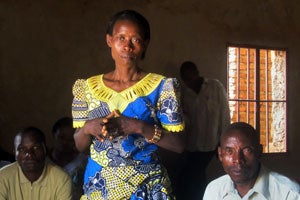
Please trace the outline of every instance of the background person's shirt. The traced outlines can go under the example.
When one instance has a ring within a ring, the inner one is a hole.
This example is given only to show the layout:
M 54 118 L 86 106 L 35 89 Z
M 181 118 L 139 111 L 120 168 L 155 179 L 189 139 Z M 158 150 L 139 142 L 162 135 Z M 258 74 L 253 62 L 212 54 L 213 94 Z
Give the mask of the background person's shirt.
M 228 101 L 227 94 L 225 89 L 219 80 L 215 79 L 209 79 L 205 78 L 201 88 L 201 90 L 197 95 L 194 91 L 187 87 L 183 87 L 183 98 L 182 96 L 183 104 L 183 109 L 185 117 L 186 125 L 186 135 L 187 141 L 186 150 L 192 152 L 197 151 L 201 151 L 206 152 L 215 150 L 219 141 L 219 137 L 224 130 L 230 123 L 230 118 Z
M 1 168 L 11 163 L 11 162 L 3 160 L 0 160 L 0 168 Z

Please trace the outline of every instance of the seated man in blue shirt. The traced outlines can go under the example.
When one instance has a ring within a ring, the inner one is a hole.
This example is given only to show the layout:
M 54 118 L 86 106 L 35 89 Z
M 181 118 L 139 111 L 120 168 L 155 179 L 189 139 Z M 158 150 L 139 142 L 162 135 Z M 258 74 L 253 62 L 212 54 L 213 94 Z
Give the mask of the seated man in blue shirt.
M 227 175 L 221 177 L 214 180 L 207 186 L 203 200 L 240 199 L 246 199 L 257 200 L 264 199 L 271 200 L 275 199 L 286 200 L 300 199 L 299 191 L 300 191 L 299 185 L 295 182 L 284 176 L 269 170 L 261 164 L 260 159 L 262 151 L 262 147 L 259 142 L 259 135 L 251 125 L 243 122 L 238 122 L 230 125 L 226 131 L 221 136 L 218 151 L 219 158 Z

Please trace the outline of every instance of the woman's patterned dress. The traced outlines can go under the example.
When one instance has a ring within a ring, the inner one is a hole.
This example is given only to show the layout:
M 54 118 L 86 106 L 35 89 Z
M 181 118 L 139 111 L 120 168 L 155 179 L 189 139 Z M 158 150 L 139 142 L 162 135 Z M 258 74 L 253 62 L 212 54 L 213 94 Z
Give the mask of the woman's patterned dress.
M 157 156 L 157 145 L 147 142 L 144 137 L 138 134 L 133 133 L 126 136 L 120 136 L 112 140 L 106 139 L 103 143 L 94 138 L 90 147 L 90 157 L 86 168 L 84 182 L 84 194 L 80 199 L 106 199 L 110 200 L 127 199 L 157 199 L 161 200 L 168 199 L 173 199 L 172 193 L 171 184 L 165 169 L 160 163 Z M 141 80 L 134 85 L 121 92 L 117 92 L 105 86 L 102 79 L 103 75 L 94 76 L 86 80 L 78 79 L 73 86 L 73 93 L 74 97 L 72 105 L 73 124 L 75 128 L 80 128 L 84 126 L 85 121 L 97 118 L 105 117 L 115 109 L 119 110 L 124 116 L 137 119 L 142 120 L 150 124 L 156 124 L 169 131 L 176 132 L 182 131 L 184 127 L 179 99 L 179 84 L 175 78 L 166 78 L 157 74 L 149 73 Z

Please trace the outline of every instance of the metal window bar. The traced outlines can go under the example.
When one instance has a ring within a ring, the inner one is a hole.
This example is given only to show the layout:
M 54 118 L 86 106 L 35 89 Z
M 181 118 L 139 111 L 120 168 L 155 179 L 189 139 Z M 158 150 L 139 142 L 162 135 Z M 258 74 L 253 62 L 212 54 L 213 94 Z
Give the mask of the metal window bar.
M 250 74 L 249 76 L 250 72 L 250 50 L 251 49 L 247 48 L 247 66 L 246 64 L 247 70 L 247 99 L 249 99 L 250 93 L 249 95 L 250 91 Z M 249 105 L 250 107 L 249 103 L 250 104 L 248 101 L 246 105 L 247 115 L 247 122 L 249 122 L 250 118 L 250 110 Z
M 268 71 L 269 65 L 269 52 L 270 51 L 266 50 L 265 67 L 265 90 L 266 98 L 267 102 L 269 100 L 268 97 L 268 81 L 269 69 Z M 265 131 L 266 143 L 266 151 L 269 152 L 270 150 L 269 144 L 269 140 L 270 140 L 268 131 L 269 129 L 269 125 L 268 121 L 269 121 L 268 103 L 266 103 L 266 107 L 265 116 L 266 116 L 265 123 L 265 127 L 266 127 Z
M 255 110 L 254 119 L 254 126 L 259 133 L 260 132 L 261 126 L 260 122 L 261 116 L 261 103 L 266 103 L 266 116 L 265 120 L 266 126 L 265 126 L 267 131 L 265 131 L 266 137 L 265 152 L 268 153 L 270 152 L 269 138 L 269 134 L 267 133 L 269 129 L 269 125 L 268 121 L 270 116 L 268 104 L 277 103 L 286 103 L 286 98 L 283 100 L 276 100 L 272 98 L 269 98 L 268 91 L 271 85 L 268 85 L 269 77 L 270 72 L 268 70 L 272 66 L 268 58 L 271 50 L 266 49 L 254 48 L 250 49 L 250 53 L 247 54 L 247 59 L 252 59 L 251 51 L 253 50 L 255 51 L 254 56 L 254 66 L 253 68 L 254 78 L 249 77 L 249 70 L 247 66 L 247 81 L 254 80 L 254 99 L 250 99 L 249 91 L 247 91 L 247 99 L 241 99 L 240 93 L 241 85 L 240 80 L 242 79 L 241 74 L 241 51 L 242 47 L 230 47 L 235 49 L 236 58 L 235 63 L 236 61 L 236 80 L 235 82 L 237 90 L 235 92 L 237 98 L 230 98 L 229 101 L 237 102 L 236 109 L 237 113 L 236 114 L 236 121 L 240 120 L 239 110 L 241 109 L 241 104 L 240 106 L 238 102 L 245 102 L 248 106 L 252 101 Z M 261 83 L 261 73 L 260 68 L 261 54 L 260 50 L 266 50 L 266 59 L 264 60 L 265 64 L 265 81 Z M 261 99 L 260 93 L 261 87 L 260 89 L 260 84 L 265 84 L 265 89 L 264 91 L 266 95 L 266 99 Z M 247 90 L 250 89 L 250 93 L 252 91 L 250 87 L 251 87 L 251 83 L 247 82 Z M 247 106 L 247 112 L 250 111 Z M 249 124 L 249 119 L 247 116 L 247 118 Z M 250 67 L 251 67 L 251 60 L 250 62 Z M 249 64 L 247 61 L 247 65 Z M 250 70 L 251 73 L 251 68 Z
M 231 101 L 244 102 L 253 102 L 260 103 L 258 102 L 265 103 L 263 102 L 272 103 L 286 103 L 286 100 L 261 100 L 245 99 L 230 99 L 227 101 Z
M 237 74 L 236 72 L 237 78 L 237 96 L 240 100 L 240 92 L 239 92 L 241 88 L 240 87 L 240 48 L 237 48 L 238 52 L 237 50 Z M 237 106 L 237 112 L 238 110 L 237 117 L 237 121 L 240 121 L 240 113 L 239 115 L 240 111 L 239 113 L 240 109 L 240 105 L 238 103 Z
M 260 93 L 260 69 L 259 71 L 260 65 L 260 52 L 258 48 L 256 48 L 255 59 L 256 62 L 255 67 L 255 76 L 254 80 L 255 84 L 255 98 L 256 102 L 255 107 L 256 111 L 255 116 L 255 127 L 259 134 L 260 132 Z

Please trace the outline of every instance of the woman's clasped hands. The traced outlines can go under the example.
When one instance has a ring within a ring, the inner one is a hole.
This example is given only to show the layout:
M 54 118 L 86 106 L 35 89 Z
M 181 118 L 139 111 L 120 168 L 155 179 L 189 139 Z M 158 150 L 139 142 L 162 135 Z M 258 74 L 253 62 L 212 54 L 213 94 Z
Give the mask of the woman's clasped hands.
M 127 121 L 128 118 L 120 114 L 120 112 L 116 110 L 115 110 L 110 113 L 110 114 L 103 118 L 98 118 L 86 121 L 82 131 L 85 135 L 89 135 L 93 136 L 102 142 L 106 139 L 110 139 L 111 140 L 119 136 L 124 135 L 124 133 L 123 129 L 125 121 Z
M 106 117 L 101 119 L 103 120 L 100 122 L 101 130 L 100 137 L 102 138 L 98 138 L 102 143 L 104 139 L 109 139 L 111 140 L 119 136 L 124 135 L 123 131 L 122 130 L 122 118 L 126 118 L 120 114 L 118 110 L 114 110 Z
M 103 118 L 98 118 L 86 121 L 83 132 L 87 135 L 91 135 L 95 137 L 100 141 L 102 142 L 106 139 L 112 140 L 120 136 L 125 136 L 131 133 L 133 133 L 140 129 L 141 124 L 137 122 L 139 122 L 139 120 L 132 118 L 125 117 L 125 116 L 121 114 L 118 110 L 113 110 L 110 114 Z

